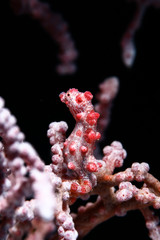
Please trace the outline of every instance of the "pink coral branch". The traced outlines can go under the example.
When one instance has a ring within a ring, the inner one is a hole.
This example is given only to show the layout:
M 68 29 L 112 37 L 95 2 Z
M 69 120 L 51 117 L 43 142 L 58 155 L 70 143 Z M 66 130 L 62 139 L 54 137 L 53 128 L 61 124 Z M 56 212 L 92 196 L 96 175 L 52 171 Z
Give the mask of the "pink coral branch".
M 51 144 L 52 162 L 50 165 L 45 165 L 31 145 L 24 141 L 24 136 L 16 124 L 16 119 L 10 114 L 9 110 L 3 107 L 3 100 L 0 101 L 1 108 L 0 113 L 0 130 L 3 141 L 1 144 L 0 167 L 4 173 L 1 177 L 2 184 L 1 189 L 2 195 L 0 201 L 0 208 L 2 219 L 1 232 L 2 240 L 7 234 L 9 230 L 9 238 L 16 239 L 17 234 L 20 240 L 24 232 L 28 232 L 27 240 L 36 239 L 41 239 L 54 230 L 53 218 L 55 217 L 55 223 L 57 227 L 57 234 L 51 234 L 50 239 L 56 239 L 73 240 L 80 239 L 91 231 L 95 226 L 108 219 L 114 216 L 124 216 L 128 211 L 137 209 L 141 210 L 148 224 L 149 214 L 145 215 L 143 210 L 150 206 L 156 209 L 160 209 L 160 182 L 149 173 L 149 165 L 144 162 L 140 163 L 136 162 L 128 169 L 114 173 L 116 168 L 122 167 L 127 154 L 121 143 L 117 141 L 112 142 L 110 146 L 104 147 L 103 151 L 104 157 L 98 160 L 94 155 L 95 142 L 100 140 L 101 135 L 97 130 L 98 119 L 100 119 L 100 113 L 95 111 L 91 101 L 93 97 L 90 91 L 81 92 L 73 88 L 60 94 L 60 100 L 67 105 L 76 122 L 75 127 L 70 135 L 66 138 L 66 133 L 68 126 L 66 122 L 52 122 L 47 133 Z M 111 102 L 117 91 L 118 81 L 115 77 L 103 82 L 99 98 L 100 100 L 99 109 L 102 115 L 107 117 Z M 97 199 L 95 203 L 88 203 L 84 206 L 79 207 L 77 214 L 70 214 L 70 207 L 78 198 L 87 199 L 92 195 L 97 195 Z M 156 240 L 158 228 L 154 225 L 152 228 L 148 227 L 153 240 Z M 22 222 L 26 222 L 26 228 L 22 228 L 19 234 L 19 228 Z M 142 187 L 137 187 L 136 182 L 142 182 Z M 27 197 L 33 195 L 33 197 L 28 202 Z M 33 233 L 33 228 L 37 230 Z M 41 228 L 42 224 L 45 228 Z M 8 221 L 7 228 L 5 227 Z
M 160 221 L 158 217 L 154 215 L 153 211 L 152 211 L 148 208 L 143 208 L 145 209 L 141 209 L 141 211 L 144 217 L 146 222 L 146 226 L 149 231 L 149 234 L 150 238 L 154 240 L 155 239 L 159 239 L 160 237 L 160 226 L 158 226 L 159 222 Z
M 76 67 L 75 63 L 74 63 L 78 55 L 78 53 L 75 47 L 74 41 L 72 39 L 71 35 L 68 30 L 68 25 L 64 20 L 60 14 L 53 12 L 52 11 L 47 3 L 42 2 L 38 0 L 11 0 L 11 5 L 14 10 L 17 14 L 27 14 L 31 16 L 33 18 L 39 21 L 43 28 L 48 32 L 51 37 L 57 44 L 59 48 L 59 52 L 58 57 L 60 62 L 58 66 L 57 67 L 57 72 L 62 75 L 67 74 L 71 74 L 75 72 L 76 71 Z
M 16 118 L 11 114 L 9 110 L 4 107 L 4 102 L 2 98 L 0 98 L 0 132 L 3 142 L 1 142 L 1 167 L 3 171 L 5 179 L 2 178 L 1 187 L 3 191 L 1 195 L 0 202 L 0 209 L 2 224 L 0 233 L 1 239 L 5 239 L 7 235 L 7 231 L 16 223 L 18 223 L 20 218 L 21 218 L 21 221 L 27 220 L 31 220 L 31 214 L 33 219 L 37 215 L 41 220 L 46 221 L 52 221 L 54 217 L 55 204 L 55 200 L 53 192 L 54 188 L 54 184 L 50 181 L 49 177 L 44 170 L 44 164 L 32 146 L 28 143 L 24 141 L 24 135 L 16 124 Z M 33 195 L 34 195 L 35 204 L 30 207 L 31 212 L 28 211 L 28 207 L 25 204 L 25 199 Z M 20 217 L 20 211 L 19 214 L 19 219 L 17 215 L 19 207 L 23 207 L 23 210 L 21 215 L 25 215 L 24 220 Z M 5 221 L 5 227 L 3 224 Z
M 159 8 L 160 6 L 160 1 L 158 0 L 132 0 L 136 2 L 136 6 L 137 8 L 134 16 L 126 31 L 123 36 L 121 41 L 122 55 L 122 59 L 124 63 L 127 67 L 132 67 L 133 64 L 136 56 L 135 37 L 137 31 L 141 26 L 142 20 L 145 13 L 147 7 L 151 5 L 157 8 Z
M 95 109 L 100 115 L 100 117 L 98 123 L 97 129 L 100 131 L 101 135 L 105 133 L 104 132 L 108 125 L 110 120 L 110 114 L 111 108 L 113 101 L 117 94 L 119 89 L 119 81 L 117 77 L 112 77 L 105 79 L 99 86 L 99 91 L 96 97 L 98 101 L 99 102 L 95 105 Z
M 98 103 L 94 106 L 92 102 L 93 96 L 90 91 L 82 92 L 75 88 L 70 88 L 67 92 L 63 92 L 59 95 L 61 102 L 65 103 L 75 121 L 75 126 L 70 134 L 67 133 L 68 127 L 67 123 L 63 121 L 50 123 L 47 133 L 51 147 L 51 163 L 46 165 L 31 144 L 25 141 L 25 136 L 20 129 L 16 119 L 4 105 L 4 100 L 0 97 L 0 213 L 0 239 L 5 240 L 45 240 L 72 240 L 81 239 L 99 224 L 115 216 L 124 216 L 130 210 L 140 210 L 145 219 L 150 238 L 156 240 L 160 238 L 159 218 L 154 214 L 154 210 L 160 209 L 160 182 L 151 174 L 149 165 L 145 162 L 135 162 L 128 168 L 120 170 L 128 153 L 117 139 L 103 148 L 103 157 L 99 153 L 100 141 L 105 140 L 105 130 L 109 123 L 112 104 L 119 90 L 119 81 L 117 77 L 109 77 L 99 87 L 99 91 L 96 96 Z M 68 29 L 68 25 L 63 19 L 61 15 L 51 11 L 49 5 L 43 1 L 35 0 L 9 0 L 16 14 L 27 14 L 38 21 L 59 46 L 59 57 L 60 63 L 56 68 L 60 74 L 73 73 L 76 69 L 75 62 L 77 55 L 74 43 Z M 160 0 L 134 0 L 137 5 L 137 10 L 133 19 L 122 39 L 123 60 L 128 67 L 133 64 L 136 52 L 134 41 L 136 32 L 139 28 L 146 9 L 149 5 L 160 7 Z M 70 211 L 79 198 L 88 201 L 85 206 L 78 207 L 77 213 Z M 96 200 L 91 202 L 93 194 Z
M 98 113 L 94 111 L 91 101 L 93 96 L 90 92 L 81 93 L 76 89 L 71 89 L 66 93 L 60 93 L 60 100 L 66 104 L 76 121 L 75 128 L 67 139 L 58 134 L 61 132 L 65 133 L 67 126 L 65 127 L 65 131 L 60 129 L 64 129 L 65 123 L 52 123 L 52 124 L 48 133 L 52 144 L 53 162 L 53 170 L 64 180 L 60 191 L 62 203 L 65 202 L 65 209 L 67 203 L 71 204 L 79 197 L 84 199 L 92 195 L 99 195 L 95 203 L 89 203 L 84 207 L 80 207 L 77 214 L 72 215 L 79 238 L 81 238 L 89 232 L 97 225 L 115 215 L 120 216 L 125 215 L 128 210 L 141 209 L 147 206 L 152 206 L 155 208 L 160 208 L 159 201 L 159 181 L 149 174 L 149 165 L 146 163 L 133 163 L 131 167 L 122 172 L 114 173 L 115 168 L 123 166 L 123 161 L 126 157 L 126 153 L 121 143 L 114 141 L 110 146 L 106 146 L 103 150 L 104 156 L 102 160 L 96 159 L 94 156 L 93 151 L 96 141 L 99 140 L 99 133 L 97 133 L 97 120 L 99 117 Z M 133 181 L 142 182 L 145 184 L 140 188 L 139 188 L 132 184 Z M 59 234 L 64 234 L 64 230 L 61 229 L 62 224 L 59 228 Z M 105 86 L 109 83 L 105 81 L 104 86 Z M 115 82 L 111 80 L 109 84 Z M 111 96 L 115 96 L 110 91 Z M 56 236 L 52 238 L 56 240 Z M 52 128 L 52 126 L 58 126 L 56 127 Z M 115 189 L 117 185 L 118 190 Z M 108 84 L 106 88 L 108 90 Z M 68 190 L 68 196 L 66 194 Z

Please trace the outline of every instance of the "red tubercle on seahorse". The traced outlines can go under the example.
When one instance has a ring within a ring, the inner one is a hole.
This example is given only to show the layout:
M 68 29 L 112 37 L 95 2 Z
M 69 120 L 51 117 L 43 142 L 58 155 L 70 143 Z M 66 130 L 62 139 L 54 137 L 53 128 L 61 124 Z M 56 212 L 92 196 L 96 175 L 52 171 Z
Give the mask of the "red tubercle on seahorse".
M 69 147 L 69 150 L 70 154 L 74 155 L 77 147 L 76 148 L 76 144 L 73 140 L 73 143 L 72 141 Z
M 74 88 L 73 88 L 69 89 L 70 94 L 71 93 L 76 92 L 78 92 L 78 89 Z
M 87 91 L 84 93 L 79 93 L 76 97 L 76 102 L 79 104 L 86 101 L 86 100 L 89 101 L 93 98 L 93 94 L 92 96 L 91 92 Z
M 73 162 L 69 162 L 68 165 L 67 165 L 70 170 L 75 170 L 76 167 L 74 163 Z
M 92 186 L 91 182 L 87 179 L 84 180 L 83 178 L 82 180 L 75 182 L 72 183 L 71 186 L 70 190 L 73 195 L 75 196 L 80 194 L 82 195 L 86 194 L 91 191 L 92 187 Z
M 63 92 L 59 94 L 60 100 L 63 102 L 65 102 L 65 92 Z
M 81 145 L 80 150 L 82 154 L 86 154 L 88 151 L 88 147 L 86 146 L 82 146 Z
M 99 132 L 95 132 L 92 128 L 88 128 L 85 132 L 84 134 L 84 138 L 87 143 L 93 143 L 95 141 L 100 139 L 101 135 Z
M 79 129 L 78 131 L 77 129 L 76 136 L 81 137 L 82 133 L 83 132 Z
M 77 113 L 76 116 L 76 120 L 78 121 L 83 120 L 84 114 L 82 111 L 81 113 Z
M 90 126 L 92 126 L 96 124 L 97 124 L 97 120 L 100 116 L 101 115 L 93 110 L 87 115 L 87 116 L 86 120 Z
M 86 91 L 84 94 L 85 98 L 89 101 L 93 98 L 93 96 L 91 92 L 90 91 Z
M 97 172 L 98 171 L 98 167 L 96 163 L 94 162 L 89 162 L 86 166 L 87 171 L 92 172 Z
M 78 184 L 75 182 L 74 181 L 71 185 L 71 189 L 70 189 L 72 193 L 76 193 L 78 189 Z
M 83 94 L 81 93 L 77 95 L 76 98 L 76 102 L 79 104 L 83 102 Z

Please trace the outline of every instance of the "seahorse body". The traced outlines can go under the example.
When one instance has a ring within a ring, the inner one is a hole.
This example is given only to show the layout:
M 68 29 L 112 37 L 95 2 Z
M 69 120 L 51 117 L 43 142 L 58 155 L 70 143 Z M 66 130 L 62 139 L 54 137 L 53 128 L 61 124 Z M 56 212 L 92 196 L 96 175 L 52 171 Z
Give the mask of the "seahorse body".
M 96 131 L 97 125 L 97 121 L 99 117 L 99 113 L 95 112 L 93 106 L 91 102 L 93 95 L 88 91 L 83 93 L 78 91 L 79 90 L 73 88 L 66 92 L 68 93 L 61 92 L 60 97 L 61 101 L 65 103 L 69 109 L 76 121 L 76 124 L 74 129 L 70 135 L 64 143 L 64 147 L 63 151 L 64 155 L 64 160 L 67 165 L 68 169 L 68 173 L 74 174 L 81 183 L 85 181 L 87 183 L 93 187 L 96 183 L 96 177 L 94 173 L 98 171 L 99 167 L 101 167 L 101 163 L 95 159 L 93 155 L 93 151 L 95 146 L 95 141 L 100 139 L 100 133 Z

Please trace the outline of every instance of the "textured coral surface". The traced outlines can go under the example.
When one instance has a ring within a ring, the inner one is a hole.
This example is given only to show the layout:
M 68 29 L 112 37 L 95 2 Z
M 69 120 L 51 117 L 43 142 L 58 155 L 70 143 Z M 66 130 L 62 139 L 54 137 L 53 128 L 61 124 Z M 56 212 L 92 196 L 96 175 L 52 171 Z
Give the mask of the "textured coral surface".
M 125 239 L 159 239 L 158 231 L 159 199 L 159 184 L 156 179 L 159 179 L 159 95 L 158 81 L 159 77 L 159 63 L 157 59 L 160 55 L 158 28 L 160 22 L 158 1 L 142 1 L 147 4 L 141 23 L 135 32 L 131 34 L 132 39 L 136 48 L 136 53 L 132 67 L 128 70 L 123 64 L 121 58 L 123 37 L 136 15 L 137 6 L 141 1 L 108 1 L 107 5 L 92 3 L 92 12 L 90 3 L 84 5 L 80 2 L 44 1 L 50 4 L 53 11 L 61 14 L 63 21 L 68 25 L 61 29 L 63 34 L 69 31 L 69 40 L 73 39 L 75 44 L 69 44 L 72 49 L 78 51 L 78 58 L 73 67 L 77 66 L 77 70 L 73 76 L 58 76 L 55 70 L 57 65 L 57 55 L 60 63 L 69 61 L 74 54 L 62 56 L 59 43 L 43 26 L 44 20 L 40 18 L 36 19 L 31 12 L 25 15 L 17 15 L 7 0 L 3 7 L 1 27 L 2 33 L 2 76 L 0 94 L 6 102 L 5 107 L 11 110 L 1 110 L 1 163 L 1 204 L 1 233 L 5 237 L 10 228 L 10 238 L 15 235 L 15 239 L 52 239 L 57 238 L 56 228 L 61 239 L 75 239 L 78 231 L 79 238 L 89 232 L 85 239 L 97 239 L 101 233 L 106 237 L 110 236 L 114 239 L 121 236 Z M 51 147 L 46 134 L 49 125 L 48 135 Z M 132 209 L 140 209 L 140 211 L 127 211 Z M 108 75 L 108 85 L 104 80 Z M 21 1 L 11 0 L 12 4 Z M 61 73 L 67 70 L 61 67 Z M 45 13 L 50 11 L 46 6 Z M 76 68 L 66 68 L 72 70 Z M 12 145 L 15 140 L 16 144 Z
M 148 228 L 150 239 L 160 239 L 160 233 L 157 218 L 149 208 L 151 206 L 156 209 L 160 209 L 160 182 L 149 173 L 149 165 L 144 162 L 141 163 L 135 162 L 126 170 L 114 173 L 115 168 L 122 167 L 127 154 L 120 142 L 115 141 L 103 148 L 103 152 L 104 156 L 100 159 L 96 159 L 96 153 L 94 154 L 96 141 L 100 141 L 101 135 L 97 130 L 97 125 L 100 114 L 95 111 L 91 101 L 93 97 L 90 91 L 80 92 L 73 87 L 66 92 L 62 92 L 59 96 L 61 101 L 66 104 L 76 121 L 75 127 L 69 136 L 66 139 L 66 132 L 68 128 L 67 123 L 63 121 L 50 123 L 47 135 L 50 141 L 52 156 L 52 163 L 45 165 L 31 145 L 24 141 L 24 135 L 16 124 L 16 119 L 4 106 L 4 102 L 2 98 L 0 100 L 0 131 L 2 139 L 1 146 L 1 197 L 0 201 L 1 221 L 1 239 L 23 239 L 24 235 L 29 239 L 43 239 L 48 235 L 48 239 L 54 239 L 73 240 L 78 238 L 82 238 L 90 232 L 95 226 L 108 219 L 114 216 L 124 216 L 128 211 L 137 209 L 141 211 L 146 221 L 146 227 Z M 102 119 L 109 116 L 109 112 L 111 103 L 119 85 L 117 78 L 113 77 L 105 80 L 101 85 L 98 97 L 100 101 L 96 107 L 98 109 L 103 109 Z M 77 213 L 70 212 L 70 206 L 75 203 L 78 198 L 85 200 L 89 199 L 93 195 L 97 196 L 96 202 L 88 202 L 85 206 L 81 206 L 77 209 Z M 100 129 L 104 131 L 108 120 L 106 122 L 100 121 Z M 136 182 L 141 183 L 142 187 L 138 188 Z M 57 227 L 57 232 L 52 232 Z M 53 220 L 55 220 L 56 227 L 54 225 Z

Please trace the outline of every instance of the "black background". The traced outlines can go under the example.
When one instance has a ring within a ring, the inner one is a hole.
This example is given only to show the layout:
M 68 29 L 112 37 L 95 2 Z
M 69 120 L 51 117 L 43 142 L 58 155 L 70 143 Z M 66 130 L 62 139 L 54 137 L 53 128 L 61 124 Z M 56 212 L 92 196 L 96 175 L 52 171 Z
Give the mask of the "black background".
M 46 134 L 47 129 L 50 122 L 63 120 L 68 122 L 69 128 L 68 134 L 74 127 L 74 121 L 70 115 L 65 105 L 61 103 L 58 96 L 60 92 L 65 91 L 72 87 L 77 88 L 81 91 L 90 91 L 94 94 L 97 92 L 99 84 L 106 78 L 112 76 L 117 76 L 120 81 L 120 89 L 112 109 L 111 121 L 108 129 L 106 133 L 106 140 L 105 144 L 109 144 L 115 140 L 121 141 L 128 154 L 123 167 L 130 167 L 132 163 L 136 161 L 140 162 L 144 161 L 150 163 L 150 171 L 154 176 L 159 177 L 160 155 L 159 137 L 160 129 L 160 89 L 159 85 L 160 79 L 160 37 L 159 33 L 160 25 L 160 10 L 153 7 L 148 8 L 144 16 L 141 28 L 136 33 L 135 40 L 137 51 L 137 56 L 134 64 L 131 69 L 127 69 L 122 63 L 121 56 L 120 41 L 135 11 L 135 4 L 123 0 L 101 1 L 47 1 L 51 6 L 53 10 L 61 13 L 70 26 L 70 32 L 75 42 L 79 55 L 77 62 L 78 69 L 76 73 L 71 76 L 59 76 L 55 71 L 55 67 L 58 61 L 57 56 L 58 51 L 55 43 L 37 21 L 28 16 L 16 16 L 10 7 L 8 0 L 6 0 L 0 8 L 1 14 L 1 66 L 0 95 L 6 100 L 6 105 L 17 118 L 19 126 L 26 136 L 26 140 L 32 143 L 35 148 L 44 161 L 50 163 L 50 147 Z M 104 239 L 141 239 L 148 239 L 143 218 L 139 212 L 129 212 L 125 218 L 115 217 L 95 228 L 85 239 L 91 240 L 96 239 L 102 235 Z

